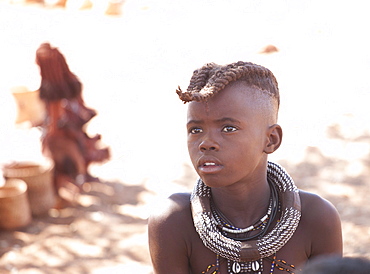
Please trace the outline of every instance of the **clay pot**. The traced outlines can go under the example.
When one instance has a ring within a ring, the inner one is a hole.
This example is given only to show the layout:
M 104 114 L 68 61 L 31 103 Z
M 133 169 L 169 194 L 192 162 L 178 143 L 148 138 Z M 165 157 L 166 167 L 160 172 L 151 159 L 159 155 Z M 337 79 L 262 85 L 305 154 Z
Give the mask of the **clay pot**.
M 24 181 L 17 179 L 8 179 L 2 187 L 0 187 L 0 229 L 9 230 L 20 228 L 25 226 L 29 224 L 32 220 L 30 207 L 28 199 L 27 190 L 27 185 Z
M 42 215 L 48 212 L 54 205 L 56 201 L 55 192 L 53 186 L 53 171 L 52 167 L 48 166 L 44 166 L 36 164 L 26 162 L 22 163 L 18 162 L 3 167 L 3 174 L 6 179 L 14 178 L 23 180 L 27 184 L 28 190 L 28 198 L 30 205 L 31 211 L 34 216 Z

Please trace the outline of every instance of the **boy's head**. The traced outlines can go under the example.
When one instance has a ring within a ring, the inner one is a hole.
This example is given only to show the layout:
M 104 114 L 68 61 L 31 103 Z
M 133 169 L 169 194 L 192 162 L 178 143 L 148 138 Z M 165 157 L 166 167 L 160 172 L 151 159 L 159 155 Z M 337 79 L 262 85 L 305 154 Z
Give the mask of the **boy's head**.
M 238 62 L 226 65 L 218 65 L 214 63 L 205 64 L 202 68 L 195 70 L 189 84 L 187 91 L 185 93 L 178 87 L 177 94 L 184 103 L 193 101 L 204 102 L 218 93 L 222 91 L 226 87 L 237 83 L 243 84 L 247 87 L 251 88 L 256 91 L 255 95 L 268 104 L 270 104 L 271 113 L 270 114 L 272 119 L 276 122 L 280 103 L 280 98 L 277 80 L 270 70 L 262 66 L 247 62 L 240 61 Z
M 194 167 L 204 182 L 209 186 L 216 187 L 231 184 L 247 178 L 255 178 L 261 174 L 265 174 L 267 155 L 274 152 L 280 145 L 282 138 L 282 130 L 276 123 L 279 104 L 279 95 L 276 80 L 270 71 L 262 67 L 249 63 L 238 62 L 227 66 L 220 66 L 213 64 L 208 64 L 199 70 L 195 71 L 187 92 L 177 91 L 181 99 L 186 102 L 190 102 L 187 115 L 188 145 L 189 153 Z

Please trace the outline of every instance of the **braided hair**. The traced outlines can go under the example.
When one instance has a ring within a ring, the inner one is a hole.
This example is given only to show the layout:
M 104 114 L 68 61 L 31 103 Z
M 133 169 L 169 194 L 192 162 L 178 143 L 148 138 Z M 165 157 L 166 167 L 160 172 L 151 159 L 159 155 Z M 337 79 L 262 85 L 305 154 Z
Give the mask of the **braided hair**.
M 54 101 L 62 99 L 70 99 L 78 97 L 81 93 L 82 85 L 78 78 L 70 70 L 64 57 L 57 48 L 51 47 L 50 43 L 42 43 L 36 52 L 36 62 L 39 66 L 41 75 L 40 96 L 41 99 L 47 101 Z
M 179 86 L 176 92 L 184 103 L 193 101 L 197 101 L 199 102 L 206 101 L 213 96 L 225 88 L 226 86 L 235 82 L 244 82 L 246 85 L 256 89 L 268 95 L 275 100 L 278 109 L 280 102 L 279 90 L 277 80 L 270 70 L 262 66 L 247 62 L 241 61 L 222 66 L 214 63 L 207 63 L 201 68 L 194 71 L 189 84 L 187 91 L 183 92 Z

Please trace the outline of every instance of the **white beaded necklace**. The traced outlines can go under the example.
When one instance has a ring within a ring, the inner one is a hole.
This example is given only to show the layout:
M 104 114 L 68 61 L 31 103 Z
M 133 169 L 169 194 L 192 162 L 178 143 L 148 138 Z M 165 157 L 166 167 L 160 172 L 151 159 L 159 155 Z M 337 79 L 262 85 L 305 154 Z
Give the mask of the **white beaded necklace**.
M 222 231 L 235 234 L 241 234 L 249 232 L 259 227 L 270 215 L 272 211 L 272 203 L 270 200 L 270 204 L 266 214 L 257 222 L 256 223 L 245 228 L 237 228 L 228 224 L 226 226 L 222 226 L 222 220 L 218 221 L 218 219 L 222 217 L 218 216 L 217 217 L 217 212 L 213 212 L 214 217 L 216 217 L 217 222 L 219 226 L 221 226 Z

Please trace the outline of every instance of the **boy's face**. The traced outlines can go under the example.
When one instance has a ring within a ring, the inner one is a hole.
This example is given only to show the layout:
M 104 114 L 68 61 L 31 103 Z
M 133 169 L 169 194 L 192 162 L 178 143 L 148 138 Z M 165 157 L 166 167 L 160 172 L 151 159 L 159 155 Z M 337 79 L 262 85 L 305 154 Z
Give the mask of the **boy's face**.
M 266 117 L 268 105 L 262 100 L 258 98 L 259 91 L 238 83 L 235 83 L 214 96 L 206 102 L 190 102 L 188 109 L 187 123 L 188 139 L 188 148 L 191 160 L 195 169 L 206 185 L 213 187 L 219 187 L 231 185 L 237 183 L 252 182 L 256 182 L 265 178 L 267 156 L 266 151 L 266 147 L 270 143 L 269 132 L 270 126 L 269 121 Z

